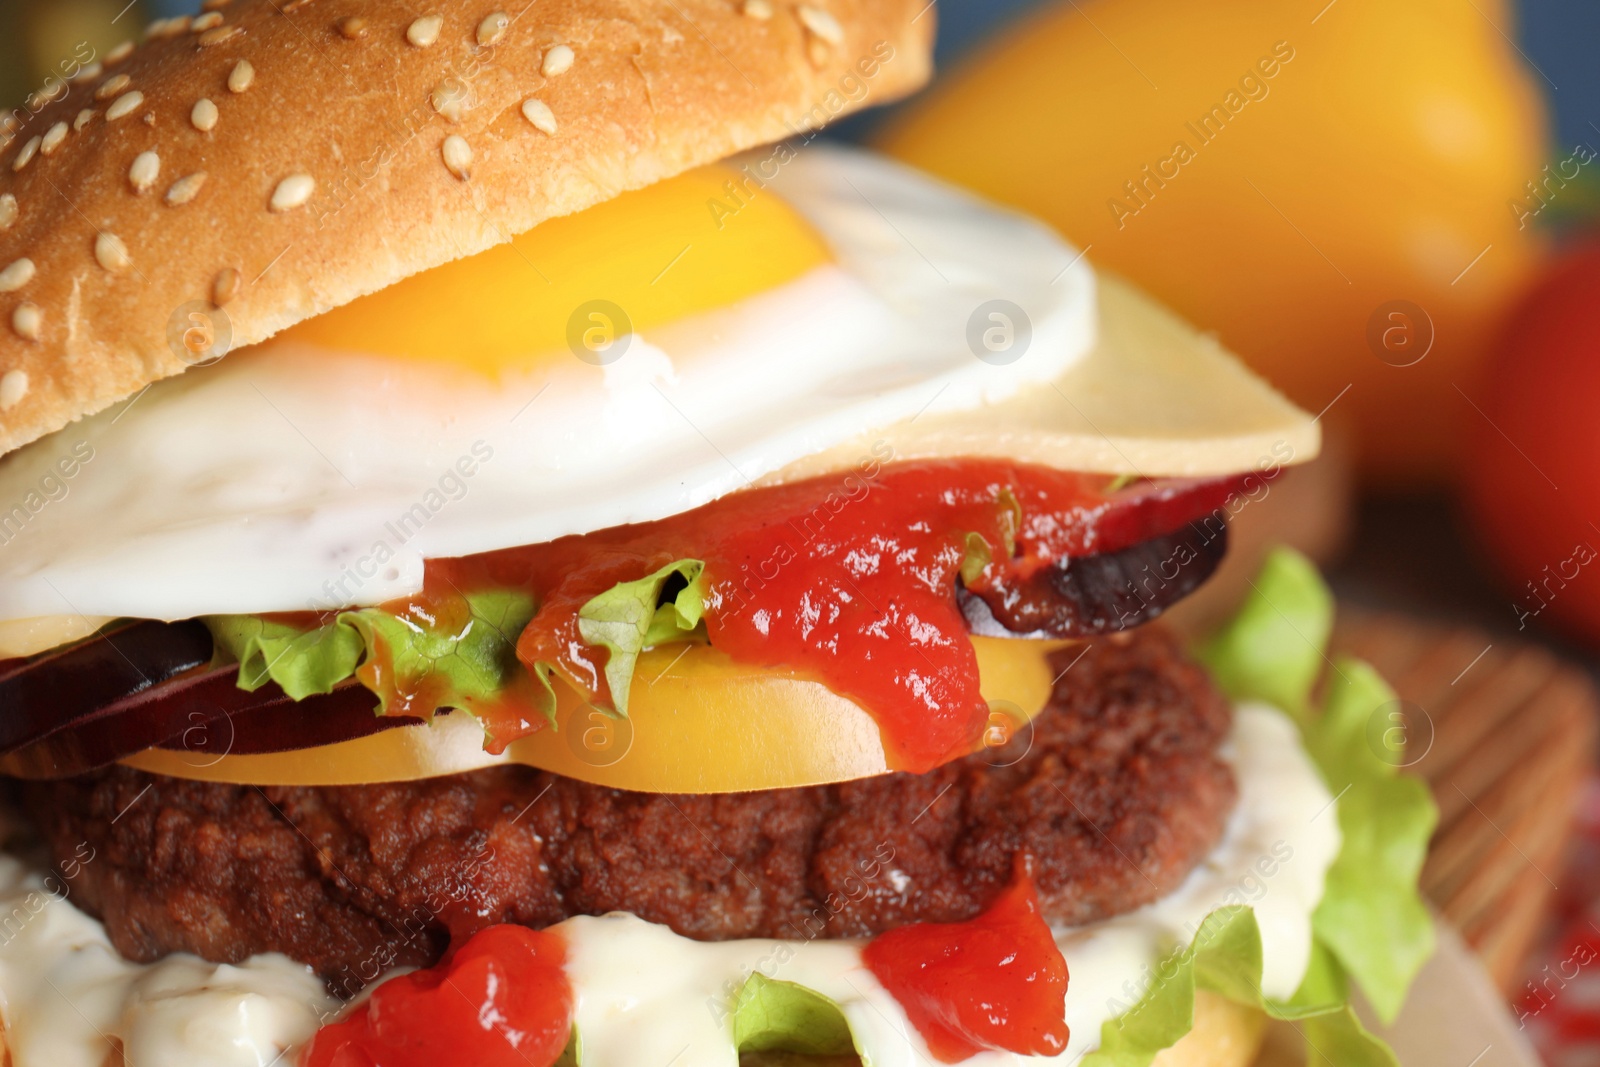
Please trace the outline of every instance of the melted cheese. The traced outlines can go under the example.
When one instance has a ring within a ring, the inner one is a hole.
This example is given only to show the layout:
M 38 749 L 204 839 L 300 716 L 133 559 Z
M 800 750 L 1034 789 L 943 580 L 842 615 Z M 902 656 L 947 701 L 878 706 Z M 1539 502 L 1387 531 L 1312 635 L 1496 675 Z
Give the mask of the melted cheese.
M 181 956 L 148 966 L 118 960 L 100 926 L 64 899 L 43 897 L 42 880 L 14 860 L 0 862 L 0 995 L 15 1067 L 102 1067 L 112 1037 L 127 1045 L 130 1063 L 166 1067 L 269 1066 L 285 1048 L 307 1040 L 331 1005 L 315 977 L 279 957 L 259 957 L 237 967 L 215 967 Z M 1218 848 L 1167 899 L 1103 923 L 1059 931 L 1057 939 L 1072 972 L 1065 1006 L 1072 1042 L 1055 1064 L 1067 1067 L 1098 1044 L 1101 1024 L 1126 1010 L 1148 987 L 1161 956 L 1190 939 L 1207 913 L 1224 905 L 1252 904 L 1262 928 L 1265 994 L 1283 999 L 1292 994 L 1306 970 L 1311 944 L 1310 918 L 1341 843 L 1335 804 L 1286 717 L 1268 707 L 1240 707 L 1225 753 L 1239 784 L 1239 802 Z M 726 1008 L 732 993 L 754 971 L 815 989 L 840 1004 L 865 1061 L 876 1067 L 921 1067 L 932 1060 L 901 1009 L 862 965 L 859 942 L 826 940 L 694 942 L 626 915 L 571 919 L 558 927 L 567 940 L 584 1067 L 635 1067 L 646 1062 L 679 1067 L 738 1067 Z M 984 1052 L 968 1067 L 1015 1067 L 1053 1062 Z M 914 893 L 916 887 L 890 856 L 880 856 L 876 876 Z M 816 930 L 826 934 L 825 913 Z

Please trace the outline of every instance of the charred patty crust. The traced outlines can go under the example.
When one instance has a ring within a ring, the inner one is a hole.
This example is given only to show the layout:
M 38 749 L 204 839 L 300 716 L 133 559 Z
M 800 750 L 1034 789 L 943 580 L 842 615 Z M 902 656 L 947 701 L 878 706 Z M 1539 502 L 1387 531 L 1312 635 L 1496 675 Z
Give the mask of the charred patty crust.
M 1011 876 L 1017 853 L 1028 852 L 1048 918 L 1067 925 L 1091 922 L 1131 910 L 1171 892 L 1217 843 L 1236 796 L 1232 774 L 1217 752 L 1230 724 L 1230 709 L 1209 678 L 1158 628 L 1064 649 L 1051 707 L 1007 745 L 918 776 L 900 773 L 845 784 L 716 796 L 658 795 L 608 789 L 517 766 L 424 781 L 352 787 L 262 788 L 183 781 L 115 767 L 70 780 L 21 784 L 17 796 L 61 864 L 73 863 L 72 900 L 101 918 L 122 955 L 144 962 L 177 950 L 228 963 L 273 950 L 313 966 L 336 990 L 351 993 L 392 964 L 429 965 L 456 938 L 501 921 L 542 927 L 575 915 L 628 911 L 700 940 L 757 937 L 800 939 L 866 936 L 918 920 L 953 921 L 976 915 Z

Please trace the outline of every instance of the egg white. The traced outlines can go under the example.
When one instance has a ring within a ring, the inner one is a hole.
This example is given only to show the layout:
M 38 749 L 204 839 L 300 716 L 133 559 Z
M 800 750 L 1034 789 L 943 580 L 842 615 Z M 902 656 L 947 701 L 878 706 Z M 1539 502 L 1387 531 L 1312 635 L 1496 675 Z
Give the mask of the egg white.
M 144 395 L 15 453 L 0 464 L 0 620 L 63 614 L 165 618 L 374 604 L 418 590 L 425 560 L 526 545 L 621 524 L 665 518 L 734 491 L 803 457 L 923 413 L 972 409 L 1057 377 L 1090 349 L 1096 338 L 1095 279 L 1079 253 L 1041 225 L 862 152 L 813 145 L 797 154 L 762 195 L 782 195 L 811 223 L 834 252 L 834 262 L 735 305 L 632 336 L 622 357 L 600 367 L 568 355 L 495 380 L 466 369 L 271 342 L 151 387 Z M 1013 363 L 985 362 L 969 343 L 969 322 L 982 304 L 999 298 L 1024 309 L 1032 339 Z M 55 471 L 52 492 L 7 528 L 6 511 Z M 57 462 L 76 450 L 93 454 L 64 480 Z

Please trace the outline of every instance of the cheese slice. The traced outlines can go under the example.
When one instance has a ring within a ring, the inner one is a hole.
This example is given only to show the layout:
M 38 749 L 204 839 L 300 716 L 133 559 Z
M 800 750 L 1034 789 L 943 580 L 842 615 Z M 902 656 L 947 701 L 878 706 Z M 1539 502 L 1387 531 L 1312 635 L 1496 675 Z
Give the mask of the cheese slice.
M 1122 279 L 1099 270 L 1100 336 L 1090 353 L 1049 386 L 1030 389 L 1002 402 L 969 411 L 925 414 L 807 457 L 772 474 L 764 482 L 790 481 L 849 469 L 876 444 L 887 443 L 897 460 L 957 457 L 1001 458 L 1062 469 L 1146 476 L 1217 476 L 1297 464 L 1312 460 L 1320 450 L 1320 428 L 1316 420 L 1280 395 L 1219 344 Z
M 28 656 L 87 637 L 113 619 L 106 617 L 75 615 L 55 615 L 0 621 L 0 661 Z

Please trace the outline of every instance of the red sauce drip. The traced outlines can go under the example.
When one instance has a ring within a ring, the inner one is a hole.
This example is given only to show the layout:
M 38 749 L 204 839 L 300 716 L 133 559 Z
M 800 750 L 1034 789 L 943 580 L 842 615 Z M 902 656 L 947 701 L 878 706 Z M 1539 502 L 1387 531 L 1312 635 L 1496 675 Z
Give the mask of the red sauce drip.
M 1220 506 L 1236 480 L 1145 482 L 1110 493 L 1111 478 L 993 461 L 927 461 L 886 466 L 870 458 L 851 473 L 744 491 L 662 521 L 617 527 L 534 546 L 428 563 L 423 594 L 385 606 L 397 614 L 434 613 L 464 590 L 517 586 L 533 591 L 541 608 L 518 642 L 518 658 L 526 665 L 551 662 L 570 683 L 605 703 L 611 699 L 603 672 L 606 652 L 580 639 L 577 612 L 591 598 L 620 582 L 636 580 L 680 558 L 703 559 L 709 592 L 705 622 L 711 644 L 738 661 L 803 672 L 863 705 L 878 720 L 893 767 L 920 773 L 975 750 L 989 717 L 979 692 L 977 664 L 954 592 L 969 532 L 981 533 L 994 552 L 988 580 L 1002 567 L 1023 575 L 1061 558 L 1115 551 L 1178 528 Z M 495 751 L 542 725 L 523 709 L 507 708 L 505 715 L 484 715 Z M 1020 506 L 1020 528 L 1011 530 L 1014 513 L 1003 492 Z M 1002 545 L 1013 533 L 1017 552 L 1007 560 Z
M 377 987 L 368 1001 L 349 1017 L 322 1027 L 301 1053 L 301 1067 L 438 1067 L 442 1064 L 471 1064 L 475 1067 L 549 1067 L 559 1059 L 570 1038 L 574 997 L 564 972 L 565 946 L 558 934 L 499 924 L 477 934 L 435 967 L 390 979 Z
M 1040 913 L 1036 890 L 1023 860 L 1012 883 L 980 917 L 956 924 L 917 923 L 887 932 L 869 943 L 862 954 L 866 965 L 903 1008 L 937 1060 L 954 1064 L 984 1050 L 1005 1050 L 1025 1055 L 1057 1055 L 1064 1051 L 1070 1034 L 1063 1015 L 1068 976 L 1067 964 Z

